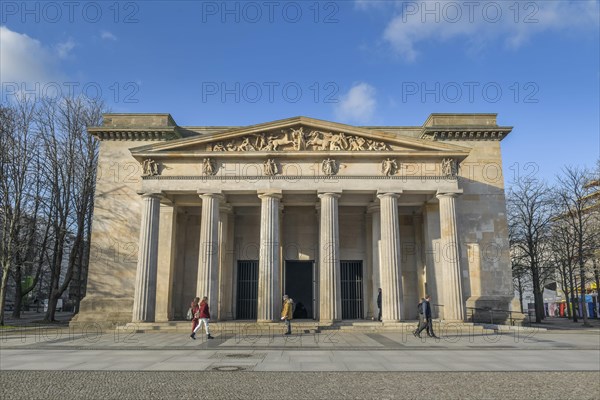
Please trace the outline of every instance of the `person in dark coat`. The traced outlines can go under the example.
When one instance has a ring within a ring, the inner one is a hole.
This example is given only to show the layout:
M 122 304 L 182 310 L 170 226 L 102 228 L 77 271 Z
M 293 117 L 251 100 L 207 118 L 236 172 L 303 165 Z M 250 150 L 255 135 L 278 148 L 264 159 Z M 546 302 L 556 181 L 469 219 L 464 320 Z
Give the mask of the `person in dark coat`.
M 382 319 L 382 290 L 380 287 L 378 290 L 377 304 L 379 311 L 378 317 L 378 321 L 381 321 Z
M 418 329 L 413 332 L 414 336 L 421 338 L 421 332 L 425 329 L 429 337 L 437 338 L 433 330 L 432 317 L 430 299 L 431 301 L 431 296 L 427 295 L 424 301 L 420 303 L 420 325 Z

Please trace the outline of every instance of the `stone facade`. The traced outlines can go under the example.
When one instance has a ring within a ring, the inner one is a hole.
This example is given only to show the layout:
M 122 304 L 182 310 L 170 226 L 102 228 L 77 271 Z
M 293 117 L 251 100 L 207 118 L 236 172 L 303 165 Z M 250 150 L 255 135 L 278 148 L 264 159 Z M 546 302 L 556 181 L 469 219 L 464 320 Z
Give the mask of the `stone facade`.
M 277 321 L 284 292 L 296 298 L 298 317 L 330 322 L 346 319 L 371 319 L 377 317 L 376 292 L 382 287 L 383 321 L 416 319 L 416 305 L 426 292 L 432 294 L 435 315 L 448 320 L 465 320 L 468 307 L 491 307 L 511 311 L 513 304 L 500 142 L 513 128 L 497 126 L 495 114 L 432 114 L 421 127 L 359 127 L 300 117 L 245 127 L 179 127 L 168 114 L 105 114 L 103 126 L 88 128 L 100 141 L 100 150 L 87 293 L 75 321 L 165 321 L 183 319 L 192 297 L 208 295 L 214 320 L 246 319 Z

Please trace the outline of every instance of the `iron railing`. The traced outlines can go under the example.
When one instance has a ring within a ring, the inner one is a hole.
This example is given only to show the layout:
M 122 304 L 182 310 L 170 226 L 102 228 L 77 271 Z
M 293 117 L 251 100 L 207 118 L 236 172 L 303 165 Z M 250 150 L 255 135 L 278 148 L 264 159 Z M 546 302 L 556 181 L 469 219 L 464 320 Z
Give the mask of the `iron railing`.
M 363 275 L 362 260 L 340 260 L 341 274 L 341 290 L 342 312 L 342 319 L 363 319 Z
M 522 321 L 528 317 L 529 319 L 529 323 L 531 323 L 531 316 L 525 313 L 514 311 L 484 307 L 467 307 L 467 321 L 494 324 L 499 324 L 509 320 L 511 326 L 515 326 L 515 321 Z
M 236 318 L 253 320 L 257 318 L 258 277 L 258 260 L 239 260 L 237 266 L 237 305 Z

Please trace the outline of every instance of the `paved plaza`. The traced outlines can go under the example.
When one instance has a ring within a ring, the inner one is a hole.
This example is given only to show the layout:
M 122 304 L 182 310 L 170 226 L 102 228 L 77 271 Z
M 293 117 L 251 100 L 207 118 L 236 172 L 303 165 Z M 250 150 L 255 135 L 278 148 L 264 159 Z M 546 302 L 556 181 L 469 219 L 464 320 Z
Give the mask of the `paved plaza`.
M 376 398 L 380 399 L 419 398 L 494 398 L 597 399 L 600 392 L 600 334 L 597 328 L 578 330 L 514 328 L 499 332 L 478 329 L 446 332 L 441 339 L 417 339 L 409 332 L 355 332 L 295 330 L 293 335 L 285 336 L 278 332 L 262 332 L 243 328 L 236 332 L 214 332 L 215 340 L 207 340 L 201 336 L 195 342 L 185 333 L 144 333 L 86 328 L 48 327 L 27 327 L 2 331 L 0 340 L 1 398 L 223 398 L 231 399 L 276 398 Z

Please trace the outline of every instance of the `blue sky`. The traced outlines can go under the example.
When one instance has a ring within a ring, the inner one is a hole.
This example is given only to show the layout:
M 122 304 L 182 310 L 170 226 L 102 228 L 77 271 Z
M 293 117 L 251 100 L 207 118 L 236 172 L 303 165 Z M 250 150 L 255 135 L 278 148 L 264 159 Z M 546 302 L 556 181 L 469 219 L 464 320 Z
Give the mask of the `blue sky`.
M 25 89 L 40 96 L 58 90 L 103 97 L 113 112 L 170 112 L 179 125 L 247 125 L 300 115 L 358 125 L 421 125 L 431 112 L 498 113 L 498 123 L 515 129 L 503 142 L 505 178 L 508 182 L 517 170 L 551 180 L 564 164 L 593 166 L 600 155 L 600 94 L 599 3 L 595 0 L 530 2 L 469 2 L 447 1 L 411 2 L 336 1 L 208 2 L 176 1 L 72 2 L 3 2 L 0 9 L 0 33 L 2 101 L 7 101 L 15 91 Z

